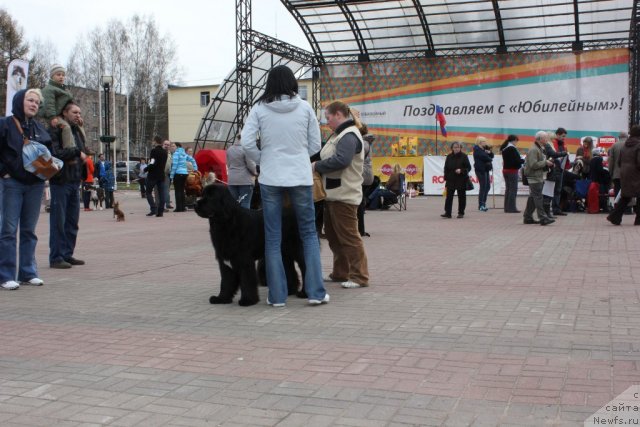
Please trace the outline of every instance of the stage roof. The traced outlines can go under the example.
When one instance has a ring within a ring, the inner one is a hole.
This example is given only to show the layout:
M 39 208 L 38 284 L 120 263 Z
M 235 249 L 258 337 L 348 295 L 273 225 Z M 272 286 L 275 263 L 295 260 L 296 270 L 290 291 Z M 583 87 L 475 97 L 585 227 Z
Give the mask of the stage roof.
M 623 46 L 629 46 L 630 31 L 634 0 L 434 0 L 375 1 L 371 0 L 281 0 L 303 29 L 314 52 L 325 63 L 387 60 L 425 56 L 500 53 L 524 51 L 571 50 Z

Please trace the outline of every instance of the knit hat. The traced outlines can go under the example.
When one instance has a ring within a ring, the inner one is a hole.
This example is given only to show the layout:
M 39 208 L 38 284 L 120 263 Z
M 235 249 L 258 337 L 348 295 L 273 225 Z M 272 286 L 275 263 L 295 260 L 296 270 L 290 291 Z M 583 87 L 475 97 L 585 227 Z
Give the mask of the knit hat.
M 50 75 L 50 77 L 53 77 L 56 73 L 61 72 L 65 73 L 66 75 L 66 70 L 62 65 L 58 64 L 54 64 L 51 68 Z

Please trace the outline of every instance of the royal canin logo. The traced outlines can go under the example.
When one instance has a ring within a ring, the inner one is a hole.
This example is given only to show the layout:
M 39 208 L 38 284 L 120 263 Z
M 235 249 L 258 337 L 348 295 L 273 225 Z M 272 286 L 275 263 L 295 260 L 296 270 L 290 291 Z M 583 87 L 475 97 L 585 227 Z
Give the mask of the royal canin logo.
M 417 171 L 417 167 L 413 164 L 410 164 L 406 166 L 405 171 L 408 175 L 412 176 L 416 175 Z
M 392 169 L 391 165 L 387 164 L 384 164 L 381 168 L 381 172 L 385 175 L 390 176 L 392 173 Z

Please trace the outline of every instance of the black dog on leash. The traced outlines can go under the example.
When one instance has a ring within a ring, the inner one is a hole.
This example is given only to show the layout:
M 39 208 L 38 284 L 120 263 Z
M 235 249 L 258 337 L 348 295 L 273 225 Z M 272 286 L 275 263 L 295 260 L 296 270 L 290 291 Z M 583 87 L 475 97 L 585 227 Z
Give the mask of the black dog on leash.
M 258 291 L 258 274 L 256 268 L 256 260 L 262 265 L 265 251 L 263 215 L 261 211 L 243 209 L 232 196 L 225 185 L 215 183 L 204 187 L 202 197 L 196 203 L 195 211 L 201 217 L 209 219 L 211 239 L 219 265 L 221 277 L 220 293 L 210 297 L 210 304 L 230 304 L 239 288 L 241 295 L 238 305 L 245 306 L 255 305 L 259 300 Z M 300 284 L 295 266 L 297 261 L 304 278 L 304 258 L 294 214 L 286 211 L 282 218 L 283 227 L 282 256 L 290 295 L 295 294 L 303 295 L 304 290 L 297 292 Z M 259 273 L 262 281 L 266 285 L 264 270 Z

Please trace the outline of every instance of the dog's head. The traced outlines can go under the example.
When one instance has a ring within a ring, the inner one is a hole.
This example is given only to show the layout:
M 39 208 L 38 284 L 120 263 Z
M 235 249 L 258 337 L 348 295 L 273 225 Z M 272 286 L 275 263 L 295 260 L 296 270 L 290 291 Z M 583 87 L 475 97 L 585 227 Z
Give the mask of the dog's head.
M 115 210 L 119 209 L 119 201 L 115 201 L 113 204 L 114 211 Z
M 200 217 L 207 218 L 225 218 L 233 216 L 234 209 L 238 208 L 237 202 L 232 197 L 226 185 L 215 183 L 206 186 L 203 188 L 202 197 L 197 200 L 195 210 Z

